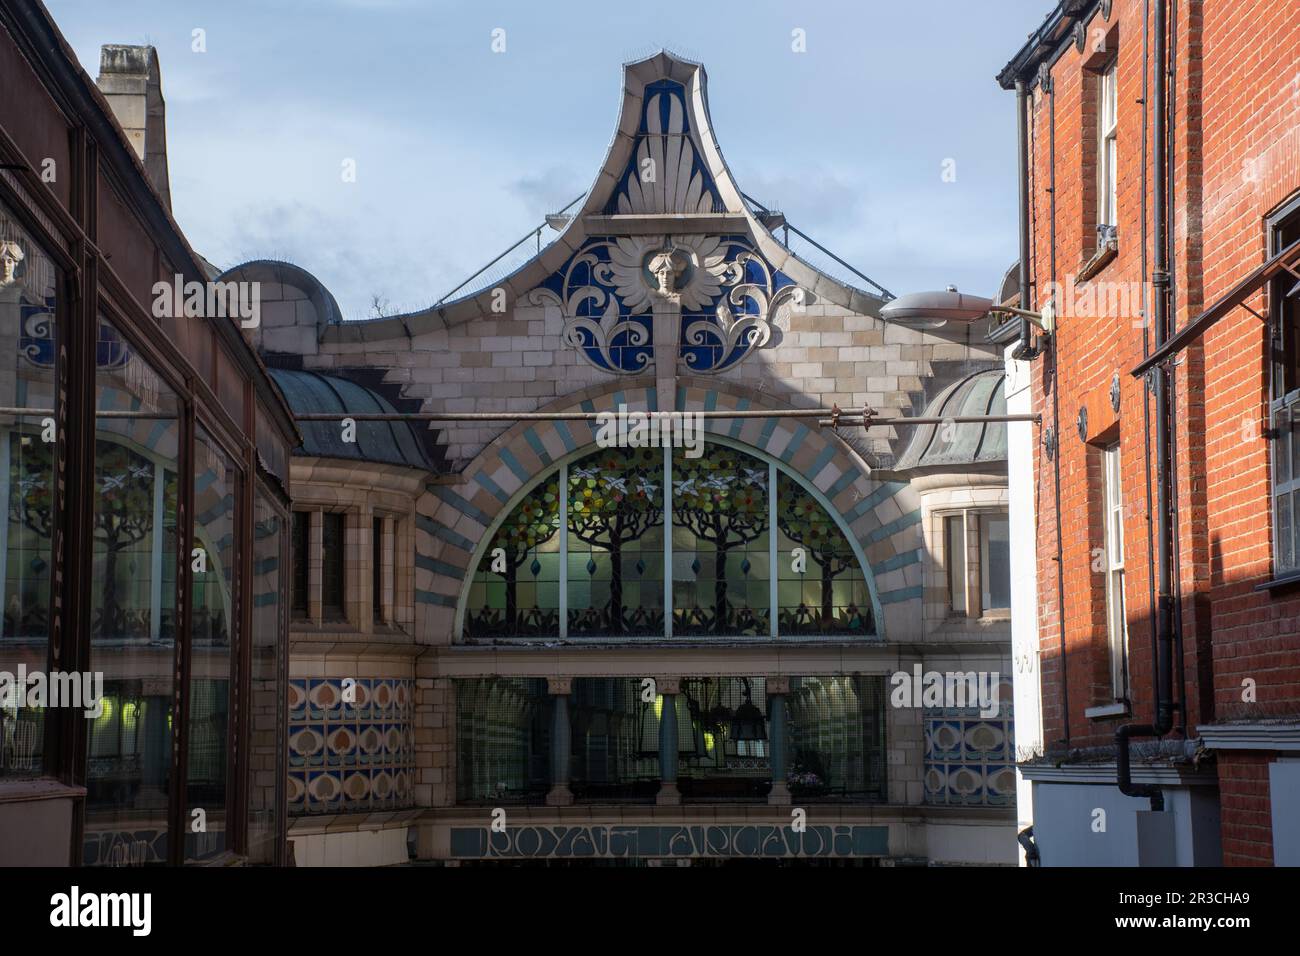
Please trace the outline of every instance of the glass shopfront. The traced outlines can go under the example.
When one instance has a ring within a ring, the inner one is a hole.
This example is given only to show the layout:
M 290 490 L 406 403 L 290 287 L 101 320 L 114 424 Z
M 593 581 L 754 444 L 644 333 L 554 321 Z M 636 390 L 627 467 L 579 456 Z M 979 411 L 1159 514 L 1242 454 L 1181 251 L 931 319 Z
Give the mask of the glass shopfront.
M 167 861 L 172 762 L 172 735 L 176 730 L 173 708 L 177 624 L 175 615 L 178 536 L 178 476 L 182 473 L 180 404 L 177 395 L 145 360 L 129 347 L 115 326 L 101 319 L 97 345 L 94 528 L 92 582 L 91 666 L 105 674 L 103 713 L 90 724 L 87 747 L 85 831 L 85 862 L 109 864 Z
M 0 778 L 40 775 L 44 770 L 46 708 L 19 685 L 20 674 L 44 672 L 48 662 L 54 504 L 54 438 L 51 415 L 55 402 L 55 350 L 58 333 L 60 273 L 50 256 L 0 203 L 0 405 L 0 486 L 7 511 L 0 525 L 0 583 L 3 587 L 3 612 L 0 621 L 0 672 L 7 676 L 0 697 Z
M 660 787 L 660 725 L 670 712 L 677 725 L 676 778 L 683 800 L 694 803 L 762 802 L 768 798 L 776 768 L 782 766 L 791 794 L 804 801 L 879 802 L 886 798 L 885 677 L 842 675 L 788 678 L 783 760 L 774 764 L 772 700 L 768 681 L 761 677 L 727 676 L 682 678 L 676 695 L 648 694 L 640 678 L 596 677 L 573 678 L 569 694 L 549 694 L 545 678 L 486 678 L 456 680 L 457 800 L 461 803 L 542 803 L 551 785 L 553 707 L 567 706 L 570 731 L 568 786 L 578 803 L 653 802 Z

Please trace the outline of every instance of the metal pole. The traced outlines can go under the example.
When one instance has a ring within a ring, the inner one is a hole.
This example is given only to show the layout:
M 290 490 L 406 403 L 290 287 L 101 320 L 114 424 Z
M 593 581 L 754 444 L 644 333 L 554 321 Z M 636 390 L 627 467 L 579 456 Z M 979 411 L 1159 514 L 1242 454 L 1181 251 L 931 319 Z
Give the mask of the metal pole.
M 1033 413 L 1004 415 L 950 416 L 906 416 L 878 418 L 869 412 L 831 408 L 811 409 L 792 409 L 677 412 L 636 412 L 652 416 L 689 415 L 710 419 L 787 418 L 826 418 L 827 424 L 834 420 L 841 424 L 861 424 L 865 418 L 872 425 L 981 424 L 1015 422 L 1041 422 L 1041 416 Z M 430 412 L 355 412 L 303 413 L 294 416 L 296 422 L 332 422 L 350 419 L 357 422 L 374 421 L 451 422 L 559 421 L 581 421 L 598 419 L 602 415 L 616 415 L 615 411 L 593 412 L 468 412 L 452 413 Z

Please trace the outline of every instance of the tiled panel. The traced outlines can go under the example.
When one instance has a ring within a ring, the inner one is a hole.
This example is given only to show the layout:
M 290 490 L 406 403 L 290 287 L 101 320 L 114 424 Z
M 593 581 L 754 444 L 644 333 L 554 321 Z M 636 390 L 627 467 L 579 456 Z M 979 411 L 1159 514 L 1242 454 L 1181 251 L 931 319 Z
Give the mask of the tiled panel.
M 346 690 L 343 678 L 290 680 L 289 685 L 289 809 L 292 814 L 343 813 L 405 808 L 412 804 L 415 761 L 413 720 L 415 687 L 412 679 L 358 679 Z
M 981 717 L 978 708 L 926 708 L 923 713 L 924 735 L 924 798 L 926 803 L 971 806 L 1011 806 L 1015 804 L 1016 782 L 1011 690 L 1009 681 L 1003 684 L 999 696 L 999 714 L 988 718 Z

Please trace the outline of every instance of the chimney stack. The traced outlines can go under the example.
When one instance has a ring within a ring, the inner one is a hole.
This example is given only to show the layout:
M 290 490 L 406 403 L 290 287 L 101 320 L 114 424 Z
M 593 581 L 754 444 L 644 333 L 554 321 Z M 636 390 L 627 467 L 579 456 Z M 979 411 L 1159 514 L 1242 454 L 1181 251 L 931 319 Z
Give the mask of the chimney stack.
M 169 212 L 171 208 L 166 148 L 165 113 L 158 56 L 154 47 L 113 44 L 105 44 L 101 50 L 101 66 L 97 84 L 143 164 L 149 178 Z

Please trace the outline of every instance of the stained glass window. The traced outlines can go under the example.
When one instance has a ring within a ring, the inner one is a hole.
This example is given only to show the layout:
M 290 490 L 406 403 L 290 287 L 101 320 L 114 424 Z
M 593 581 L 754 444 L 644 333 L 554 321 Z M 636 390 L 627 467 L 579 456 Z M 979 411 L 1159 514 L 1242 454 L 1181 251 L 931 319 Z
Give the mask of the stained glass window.
M 568 539 L 568 630 L 570 634 L 663 634 L 663 458 L 660 449 L 608 450 L 598 452 L 568 466 Z
M 707 443 L 697 458 L 675 449 L 667 463 L 661 449 L 600 449 L 561 467 L 526 492 L 489 539 L 468 591 L 465 618 L 466 637 L 521 636 L 600 637 L 670 636 L 872 635 L 875 629 L 868 581 L 846 536 L 812 491 L 780 469 L 730 445 Z M 671 598 L 671 614 L 665 615 L 665 597 Z
M 779 473 L 778 482 L 777 520 L 778 528 L 778 599 L 780 632 L 790 634 L 864 634 L 873 632 L 870 597 L 865 577 L 850 545 L 836 522 L 807 489 L 784 473 Z
M 488 634 L 517 635 L 559 634 L 559 588 L 559 477 L 557 473 L 532 489 L 515 507 L 494 534 L 471 585 L 466 623 L 467 632 L 472 636 Z
M 674 633 L 685 635 L 705 634 L 762 635 L 770 633 L 770 608 L 768 466 L 759 460 L 727 446 L 709 445 L 702 456 L 692 459 L 678 453 L 674 460 L 673 487 L 673 579 Z

